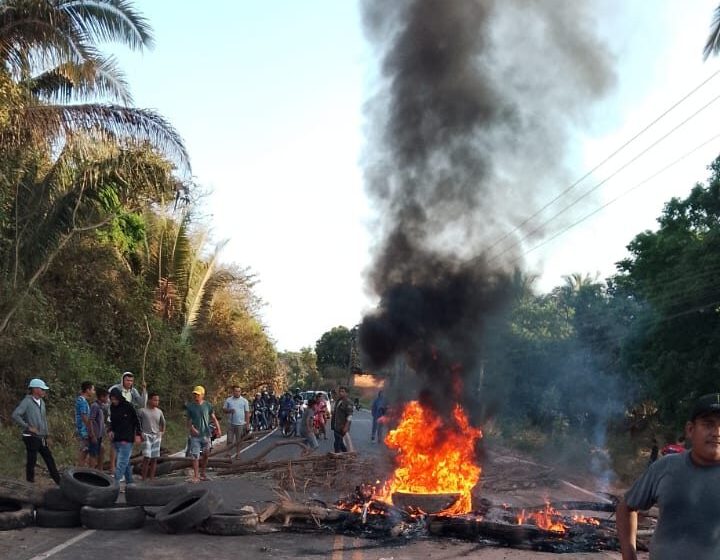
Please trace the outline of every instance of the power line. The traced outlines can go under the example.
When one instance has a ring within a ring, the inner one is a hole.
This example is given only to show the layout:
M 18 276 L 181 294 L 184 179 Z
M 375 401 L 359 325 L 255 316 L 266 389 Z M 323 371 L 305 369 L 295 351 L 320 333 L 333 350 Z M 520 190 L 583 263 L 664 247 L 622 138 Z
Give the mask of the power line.
M 509 232 L 504 235 L 492 244 L 488 250 L 490 251 L 549 207 L 566 194 L 575 188 L 587 178 L 631 144 L 676 108 L 683 103 L 718 75 L 720 70 L 717 70 L 706 79 L 669 107 L 657 117 L 590 170 L 538 210 Z
M 497 259 L 514 247 L 520 244 L 529 237 L 536 233 L 595 191 L 607 182 L 643 156 L 687 123 L 720 99 L 720 93 L 710 101 L 670 130 L 665 134 L 623 165 L 583 194 L 578 197 L 571 203 L 549 218 L 501 252 L 488 260 L 491 262 Z
M 530 253 L 547 244 L 601 211 L 610 205 L 631 193 L 655 178 L 712 142 L 720 138 L 720 133 L 712 137 L 654 173 L 642 181 L 604 204 L 561 230 L 549 238 L 544 240 L 510 261 L 510 264 L 515 263 Z M 593 189 L 564 209 L 566 210 L 577 203 L 594 189 Z M 508 250 L 491 258 L 490 261 L 494 260 L 498 258 Z M 543 226 L 561 214 L 559 213 L 543 224 Z M 520 242 L 528 237 L 526 236 L 520 240 Z M 720 95 L 714 99 L 720 99 Z

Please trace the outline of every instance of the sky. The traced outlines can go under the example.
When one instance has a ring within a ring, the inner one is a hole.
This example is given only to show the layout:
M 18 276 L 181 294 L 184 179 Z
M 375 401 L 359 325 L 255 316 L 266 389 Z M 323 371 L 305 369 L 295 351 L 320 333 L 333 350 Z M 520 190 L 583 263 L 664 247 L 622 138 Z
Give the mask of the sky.
M 190 154 L 195 179 L 207 193 L 199 208 L 216 241 L 229 240 L 220 260 L 249 267 L 257 276 L 257 292 L 265 302 L 262 318 L 280 351 L 313 346 L 323 333 L 336 325 L 354 326 L 375 303 L 364 282 L 373 244 L 373 209 L 364 192 L 361 162 L 367 129 L 364 106 L 372 92 L 378 63 L 362 32 L 358 3 L 354 0 L 217 0 L 200 6 L 187 0 L 156 0 L 137 4 L 155 29 L 156 48 L 139 54 L 110 48 L 126 72 L 137 107 L 157 109 L 182 134 Z M 695 183 L 707 179 L 707 166 L 720 151 L 720 139 L 715 139 L 680 163 L 643 184 L 639 184 L 719 132 L 720 101 L 715 102 L 644 155 L 639 154 L 720 94 L 719 75 L 539 216 L 536 224 L 561 213 L 543 226 L 544 238 L 523 243 L 523 267 L 540 275 L 538 288 L 545 291 L 563 282 L 562 276 L 577 272 L 606 277 L 615 271 L 614 263 L 626 256 L 625 247 L 638 232 L 653 228 L 665 202 L 672 196 L 686 196 Z M 585 129 L 576 131 L 568 151 L 568 183 L 557 190 L 570 186 L 690 91 L 720 69 L 720 60 L 702 61 L 702 49 L 717 0 L 657 0 L 653 2 L 606 0 L 596 18 L 597 29 L 615 58 L 616 85 L 602 103 L 588 110 Z M 608 206 L 569 230 L 569 226 L 609 202 Z M 592 193 L 565 212 L 564 208 L 590 189 Z M 527 217 L 539 209 L 527 208 Z

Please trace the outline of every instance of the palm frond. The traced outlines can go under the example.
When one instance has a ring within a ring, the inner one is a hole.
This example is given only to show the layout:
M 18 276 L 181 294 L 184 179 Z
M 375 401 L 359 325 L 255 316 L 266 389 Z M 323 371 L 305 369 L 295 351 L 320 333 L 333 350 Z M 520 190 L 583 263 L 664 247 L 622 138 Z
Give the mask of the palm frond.
M 180 135 L 164 118 L 154 111 L 107 104 L 81 104 L 47 105 L 38 104 L 27 107 L 18 117 L 16 125 L 0 137 L 0 146 L 17 144 L 23 141 L 26 133 L 30 131 L 39 138 L 68 138 L 80 132 L 102 140 L 119 140 L 146 141 L 159 150 L 176 163 L 179 169 L 189 174 L 190 170 L 189 156 Z
M 703 59 L 706 60 L 711 55 L 717 55 L 720 50 L 720 5 L 715 9 L 710 29 L 710 33 L 703 51 Z
M 60 0 L 57 7 L 69 16 L 73 21 L 78 30 L 94 42 L 114 42 L 123 44 L 134 50 L 153 47 L 154 41 L 150 25 L 147 19 L 134 8 L 133 3 L 127 0 Z
M 129 105 L 133 102 L 126 79 L 113 57 L 104 57 L 99 54 L 90 59 L 78 64 L 67 62 L 30 79 L 23 84 L 35 95 L 40 99 L 53 102 L 90 101 L 103 98 Z
M 71 19 L 64 12 L 59 12 L 52 2 L 44 0 L 4 0 L 0 9 L 0 58 L 9 68 L 13 74 L 17 76 L 28 70 L 27 66 L 42 67 L 51 67 L 66 61 L 80 62 L 89 58 L 91 46 L 85 35 L 78 30 Z
M 188 340 L 193 327 L 194 327 L 200 311 L 202 303 L 206 296 L 206 288 L 209 281 L 213 275 L 217 261 L 221 252 L 227 244 L 229 240 L 224 240 L 216 245 L 213 255 L 210 258 L 204 265 L 204 270 L 194 283 L 188 293 L 188 297 L 186 305 L 185 322 L 181 335 L 181 340 Z

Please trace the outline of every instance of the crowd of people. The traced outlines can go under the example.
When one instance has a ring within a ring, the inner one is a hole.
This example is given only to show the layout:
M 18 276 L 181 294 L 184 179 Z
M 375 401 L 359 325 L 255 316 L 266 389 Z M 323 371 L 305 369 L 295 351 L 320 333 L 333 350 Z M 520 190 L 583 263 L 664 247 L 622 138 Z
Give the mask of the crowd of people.
M 151 480 L 155 478 L 163 440 L 167 425 L 165 417 L 160 407 L 160 396 L 154 392 L 148 392 L 144 382 L 139 392 L 135 385 L 135 376 L 130 372 L 124 372 L 119 383 L 107 389 L 97 387 L 90 381 L 82 382 L 75 403 L 75 434 L 77 446 L 77 466 L 105 470 L 105 450 L 109 451 L 110 471 L 117 481 L 134 482 L 131 458 L 135 445 L 140 446 L 142 456 L 141 473 L 142 480 Z M 34 482 L 38 454 L 44 460 L 51 478 L 58 484 L 60 477 L 55 460 L 48 444 L 49 429 L 44 398 L 49 387 L 42 379 L 36 378 L 29 381 L 27 394 L 12 413 L 12 420 L 22 428 L 22 438 L 26 448 L 26 481 Z M 207 481 L 206 470 L 212 440 L 222 435 L 221 424 L 211 404 L 205 400 L 205 388 L 199 385 L 192 389 L 192 400 L 185 405 L 187 440 L 186 453 L 192 460 L 192 475 L 189 482 Z M 232 458 L 232 451 L 240 452 L 240 442 L 247 432 L 250 419 L 250 405 L 242 395 L 239 386 L 233 386 L 231 395 L 225 400 L 222 410 L 229 418 L 228 439 L 228 456 Z
M 104 470 L 106 450 L 109 456 L 110 473 L 119 481 L 133 483 L 132 452 L 136 445 L 140 447 L 142 458 L 140 473 L 143 480 L 151 480 L 155 478 L 167 423 L 160 405 L 159 393 L 148 392 L 144 382 L 137 389 L 133 372 L 124 372 L 119 383 L 107 389 L 95 386 L 91 381 L 82 382 L 75 403 L 75 432 L 77 447 L 76 465 Z M 233 386 L 231 395 L 223 402 L 222 411 L 228 418 L 227 453 L 230 460 L 239 455 L 241 442 L 250 429 L 269 429 L 293 421 L 293 433 L 304 438 L 312 450 L 319 448 L 318 438 L 328 439 L 328 420 L 334 437 L 333 448 L 335 452 L 354 451 L 350 430 L 354 407 L 349 398 L 347 387 L 339 387 L 332 411 L 327 393 L 317 392 L 305 403 L 299 388 L 293 394 L 286 392 L 278 399 L 272 389 L 257 393 L 251 403 L 243 397 L 240 386 Z M 60 477 L 55 460 L 48 444 L 48 426 L 45 399 L 49 387 L 42 379 L 36 378 L 28 383 L 28 393 L 12 413 L 12 420 L 21 427 L 27 455 L 26 480 L 34 483 L 38 455 L 43 459 L 52 478 L 59 484 Z M 205 387 L 198 385 L 193 388 L 191 400 L 185 406 L 187 436 L 186 455 L 192 459 L 192 475 L 189 482 L 207 481 L 206 470 L 212 441 L 222 435 L 221 424 L 211 403 L 205 399 Z M 381 392 L 373 405 L 373 439 L 378 435 L 378 427 L 385 410 Z

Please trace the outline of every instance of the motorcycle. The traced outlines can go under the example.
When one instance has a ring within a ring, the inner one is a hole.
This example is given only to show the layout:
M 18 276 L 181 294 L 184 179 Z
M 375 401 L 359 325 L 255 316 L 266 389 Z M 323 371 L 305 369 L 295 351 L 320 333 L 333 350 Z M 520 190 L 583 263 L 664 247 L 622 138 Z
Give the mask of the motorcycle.
M 290 437 L 298 434 L 298 424 L 302 415 L 302 410 L 301 405 L 295 404 L 291 410 L 288 413 L 281 427 L 281 432 L 284 437 Z
M 269 405 L 269 428 L 274 429 L 278 427 L 278 418 L 279 408 L 277 404 L 274 403 Z
M 251 421 L 253 430 L 258 431 L 267 429 L 267 420 L 265 412 L 264 407 L 254 407 L 253 413 Z

